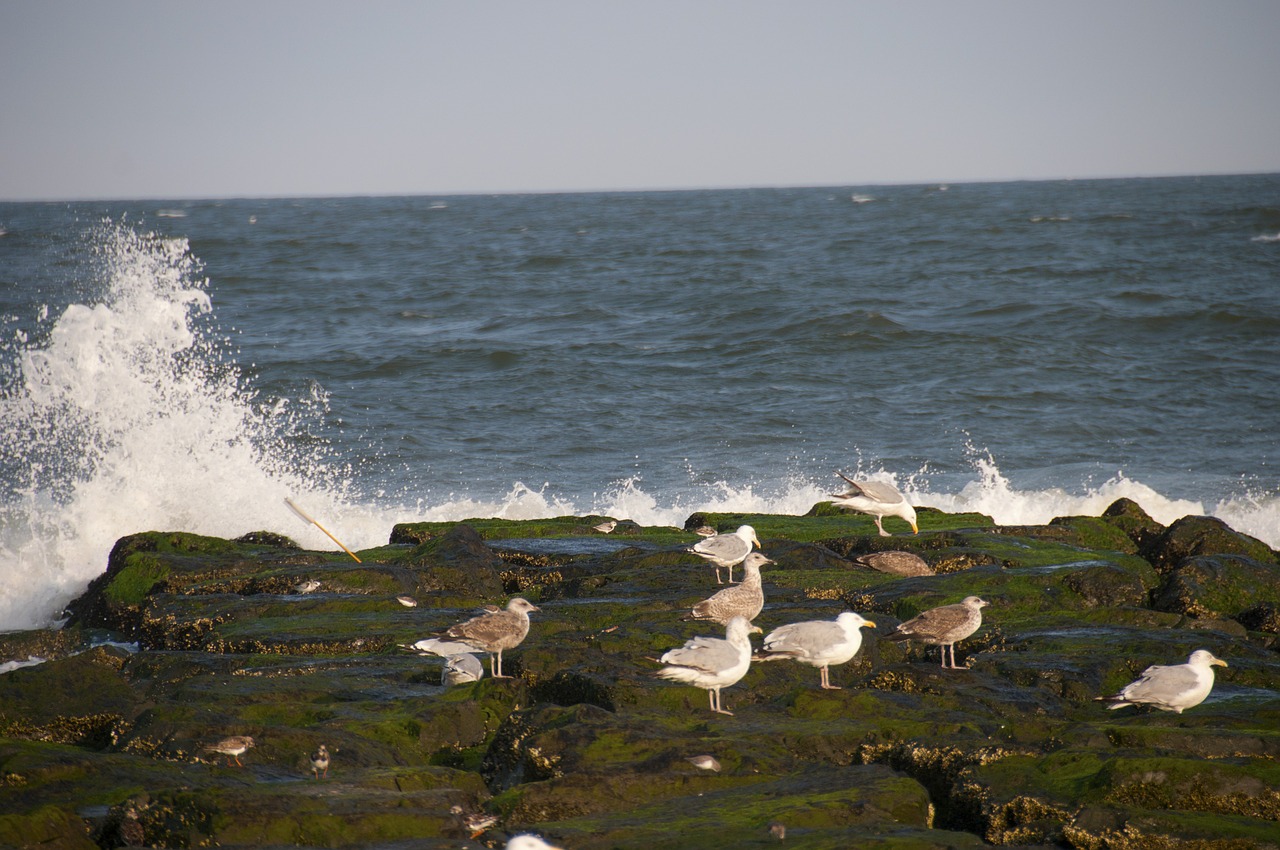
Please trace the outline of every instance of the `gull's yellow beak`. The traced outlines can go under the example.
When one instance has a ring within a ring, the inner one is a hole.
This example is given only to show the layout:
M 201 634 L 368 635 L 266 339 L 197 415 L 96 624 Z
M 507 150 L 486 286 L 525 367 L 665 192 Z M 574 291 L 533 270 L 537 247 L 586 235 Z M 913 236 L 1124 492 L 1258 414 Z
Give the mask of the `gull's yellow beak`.
M 864 620 L 864 626 L 875 628 L 877 624 L 873 621 L 868 620 Z

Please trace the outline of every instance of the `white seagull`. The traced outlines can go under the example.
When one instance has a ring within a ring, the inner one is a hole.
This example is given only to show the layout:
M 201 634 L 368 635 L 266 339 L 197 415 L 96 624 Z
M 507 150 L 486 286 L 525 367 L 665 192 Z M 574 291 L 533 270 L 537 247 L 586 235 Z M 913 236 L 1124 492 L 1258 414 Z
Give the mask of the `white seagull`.
M 832 494 L 833 504 L 873 516 L 880 536 L 892 536 L 883 529 L 882 518 L 886 516 L 897 516 L 907 521 L 911 526 L 913 533 L 918 533 L 917 517 L 914 509 L 906 500 L 902 493 L 890 484 L 872 481 L 855 481 L 837 471 L 838 476 L 845 480 L 850 486 L 849 490 L 842 494 Z
M 833 621 L 803 621 L 782 626 L 765 635 L 761 652 L 755 660 L 793 659 L 800 663 L 819 668 L 821 689 L 841 689 L 829 683 L 829 666 L 846 663 L 854 657 L 862 645 L 861 627 L 876 627 L 875 623 L 853 612 L 843 612 Z
M 1109 702 L 1108 708 L 1113 710 L 1130 705 L 1149 705 L 1157 709 L 1179 713 L 1204 701 L 1211 691 L 1215 680 L 1213 666 L 1229 667 L 1227 663 L 1202 648 L 1191 653 L 1186 663 L 1177 665 L 1152 665 L 1145 669 L 1139 678 L 1113 695 L 1094 698 L 1095 700 Z
M 742 525 L 732 534 L 718 534 L 707 537 L 695 544 L 688 550 L 712 563 L 716 569 L 717 583 L 722 583 L 719 570 L 722 566 L 729 569 L 729 583 L 732 583 L 732 568 L 743 561 L 754 548 L 761 545 L 753 528 L 748 525 Z
M 669 650 L 659 660 L 665 667 L 656 674 L 662 678 L 694 685 L 708 690 L 710 707 L 713 712 L 732 715 L 730 711 L 723 709 L 720 696 L 721 688 L 735 684 L 745 676 L 750 664 L 752 653 L 749 634 L 762 632 L 760 628 L 751 625 L 744 617 L 734 617 L 727 626 L 725 639 L 702 637 L 692 638 L 680 648 Z

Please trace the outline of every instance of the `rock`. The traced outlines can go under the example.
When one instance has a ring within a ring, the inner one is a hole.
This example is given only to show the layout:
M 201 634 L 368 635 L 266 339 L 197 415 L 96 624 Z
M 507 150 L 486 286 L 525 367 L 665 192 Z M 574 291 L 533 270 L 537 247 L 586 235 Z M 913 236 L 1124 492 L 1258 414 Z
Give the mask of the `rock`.
M 1128 536 L 1139 552 L 1146 548 L 1152 540 L 1164 532 L 1165 527 L 1153 519 L 1135 502 L 1127 498 L 1121 498 L 1111 504 L 1102 515 L 1102 519 L 1111 524 Z
M 990 846 L 1157 847 L 1265 847 L 1275 833 L 1273 764 L 1280 755 L 1280 702 L 1275 559 L 1237 552 L 1164 553 L 1161 574 L 1133 550 L 1160 537 L 1249 545 L 1248 538 L 1198 521 L 1154 529 L 1133 505 L 1104 518 L 1063 517 L 1046 526 L 992 527 L 988 518 L 920 510 L 921 535 L 880 539 L 869 519 L 817 512 L 809 517 L 709 513 L 700 519 L 720 527 L 754 526 L 777 564 L 765 571 L 761 628 L 833 616 L 849 608 L 875 617 L 858 654 L 832 677 L 841 690 L 823 690 L 799 664 L 757 662 L 724 697 L 734 716 L 711 715 L 704 692 L 656 679 L 660 653 L 708 631 L 681 616 L 714 588 L 714 578 L 684 550 L 693 538 L 679 529 L 627 525 L 627 541 L 582 533 L 592 517 L 409 524 L 399 543 L 363 552 L 357 565 L 342 553 L 293 550 L 266 531 L 230 541 L 159 531 L 121 538 L 103 575 L 75 605 L 81 622 L 113 623 L 140 643 L 137 653 L 91 645 L 103 636 L 83 627 L 0 637 L 8 653 L 48 652 L 49 662 L 0 674 L 0 844 L 38 840 L 54 848 L 154 844 L 197 846 L 455 846 L 466 839 L 451 808 L 498 819 L 479 841 L 497 846 L 515 832 L 535 832 L 574 850 L 715 846 L 978 848 Z M 503 658 L 510 679 L 441 686 L 440 663 L 399 648 L 473 615 L 477 606 L 527 594 L 540 608 L 527 639 Z M 1201 646 L 1228 660 L 1209 699 L 1177 716 L 1135 709 L 1111 713 L 1093 700 L 1128 683 L 1148 664 L 1176 663 Z M 910 615 L 972 595 L 988 600 L 983 626 L 957 649 L 968 669 L 942 670 L 935 654 L 876 640 Z M 903 576 L 852 567 L 853 559 L 906 552 L 938 570 L 936 575 Z M 257 745 L 238 767 L 207 756 L 204 745 L 230 735 L 252 735 Z M 315 780 L 308 755 L 322 742 L 335 755 L 328 780 Z M 721 763 L 720 771 L 698 771 L 686 759 L 706 753 Z M 290 592 L 301 581 L 320 581 L 314 594 Z M 772 823 L 786 824 L 784 841 L 767 832 Z M 406 593 L 420 600 L 414 609 L 395 601 Z
M 1099 564 L 1072 571 L 1063 581 L 1072 590 L 1079 594 L 1083 601 L 1090 607 L 1105 606 L 1141 606 L 1147 601 L 1149 588 L 1138 573 L 1109 564 Z
M 430 539 L 403 556 L 399 563 L 415 571 L 420 593 L 441 593 L 478 599 L 496 599 L 504 594 L 501 572 L 504 563 L 483 541 L 473 528 L 465 524 L 459 524 L 439 538 Z
M 1259 540 L 1235 531 L 1217 518 L 1201 516 L 1189 516 L 1176 521 L 1163 532 L 1147 542 L 1140 552 L 1160 573 L 1168 573 L 1188 558 L 1197 555 L 1241 555 L 1262 563 L 1277 564 L 1276 553 Z
M 1251 558 L 1237 555 L 1200 555 L 1185 558 L 1165 575 L 1163 583 L 1154 593 L 1152 605 L 1156 610 L 1208 619 L 1238 618 L 1242 613 L 1262 603 L 1280 604 L 1280 565 L 1260 562 Z

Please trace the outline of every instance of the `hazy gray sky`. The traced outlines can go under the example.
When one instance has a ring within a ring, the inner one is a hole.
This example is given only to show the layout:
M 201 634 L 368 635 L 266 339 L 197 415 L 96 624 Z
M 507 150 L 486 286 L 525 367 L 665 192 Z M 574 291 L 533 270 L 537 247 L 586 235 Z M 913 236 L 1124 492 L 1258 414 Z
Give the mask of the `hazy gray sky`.
M 859 2 L 855 0 L 584 2 L 366 2 L 327 0 L 111 0 L 0 0 L 0 199 L 56 199 L 378 194 L 856 184 L 1280 171 L 1280 2 L 1141 0 Z

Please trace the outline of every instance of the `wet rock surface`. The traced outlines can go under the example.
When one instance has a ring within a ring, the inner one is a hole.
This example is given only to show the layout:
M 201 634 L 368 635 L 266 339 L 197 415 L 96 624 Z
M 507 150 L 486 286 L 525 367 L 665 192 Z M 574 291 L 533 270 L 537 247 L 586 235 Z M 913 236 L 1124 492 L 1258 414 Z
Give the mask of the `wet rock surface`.
M 1132 502 L 1119 502 L 1102 517 L 1066 517 L 1040 527 L 997 527 L 987 517 L 920 510 L 921 535 L 879 538 L 871 520 L 818 505 L 807 517 L 698 514 L 682 529 L 619 524 L 607 537 L 592 529 L 606 517 L 398 524 L 386 546 L 357 553 L 307 552 L 269 530 L 226 541 L 170 531 L 123 537 L 63 628 L 0 635 L 0 722 L 0 846 L 65 848 L 164 847 L 499 847 L 515 832 L 536 831 L 566 848 L 851 847 L 1280 848 L 1280 568 L 1274 551 L 1212 519 L 1191 516 L 1164 529 Z M 755 623 L 765 629 L 854 610 L 875 621 L 853 661 L 830 670 L 835 690 L 821 690 L 815 669 L 786 661 L 754 664 L 722 697 L 732 716 L 710 713 L 705 690 L 658 680 L 656 658 L 695 635 L 723 637 L 717 625 L 683 620 L 690 605 L 716 590 L 713 571 L 685 550 L 703 525 L 727 530 L 752 524 L 774 564 L 763 571 L 765 606 Z M 400 648 L 516 595 L 538 604 L 528 639 L 503 654 L 507 679 L 441 686 L 442 661 Z M 1095 697 L 1117 691 L 1150 664 L 1180 663 L 1198 647 L 1228 661 L 1208 699 L 1180 715 L 1132 707 L 1109 712 Z M 877 639 L 911 616 L 972 594 L 988 600 L 982 628 L 955 648 L 961 671 L 940 668 L 937 648 Z M 238 765 L 208 747 L 235 734 L 255 738 Z M 315 778 L 308 755 L 323 743 L 332 755 L 328 778 Z M 891 551 L 901 567 L 885 572 L 873 563 Z M 477 835 L 466 814 L 497 818 Z M 689 758 L 713 755 L 720 769 L 699 769 Z

